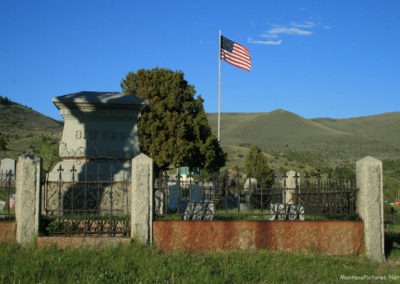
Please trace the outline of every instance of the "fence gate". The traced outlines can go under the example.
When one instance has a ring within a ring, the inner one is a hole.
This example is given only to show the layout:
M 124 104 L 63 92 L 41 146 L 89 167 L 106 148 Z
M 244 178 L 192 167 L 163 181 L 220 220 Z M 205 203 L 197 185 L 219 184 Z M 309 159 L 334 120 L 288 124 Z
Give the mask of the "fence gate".
M 130 183 L 129 177 L 122 177 L 115 178 L 118 170 L 111 166 L 106 167 L 102 164 L 91 163 L 87 161 L 83 164 L 72 164 L 69 169 L 61 163 L 47 175 L 42 185 L 41 200 L 41 214 L 40 231 L 41 235 L 85 236 L 90 235 L 106 236 L 129 237 L 130 229 L 129 197 Z

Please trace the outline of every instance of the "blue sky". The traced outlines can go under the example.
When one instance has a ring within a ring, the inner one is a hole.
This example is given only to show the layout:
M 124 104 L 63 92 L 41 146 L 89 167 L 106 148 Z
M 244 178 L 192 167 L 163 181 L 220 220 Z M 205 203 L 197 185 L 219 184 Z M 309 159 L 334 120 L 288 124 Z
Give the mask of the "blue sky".
M 282 108 L 307 118 L 323 117 L 344 118 L 371 115 L 400 110 L 400 0 L 375 0 L 289 1 L 283 0 L 211 1 L 97 0 L 25 0 L 0 0 L 0 96 L 7 97 L 57 119 L 61 118 L 51 99 L 58 96 L 79 91 L 121 91 L 120 82 L 128 72 L 157 67 L 183 71 L 188 82 L 196 87 L 196 95 L 202 95 L 206 112 L 218 112 L 218 31 L 228 38 L 244 45 L 251 51 L 252 71 L 248 72 L 222 62 L 222 112 L 267 112 Z

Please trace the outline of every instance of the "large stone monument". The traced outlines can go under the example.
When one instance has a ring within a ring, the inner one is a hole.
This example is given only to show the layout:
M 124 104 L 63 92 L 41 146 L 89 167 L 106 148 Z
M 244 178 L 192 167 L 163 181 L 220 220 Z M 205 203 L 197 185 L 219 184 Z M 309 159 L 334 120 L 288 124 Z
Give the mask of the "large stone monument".
M 140 153 L 137 131 L 137 119 L 146 102 L 134 96 L 115 92 L 89 92 L 85 91 L 66 95 L 53 98 L 53 102 L 59 110 L 64 119 L 64 127 L 59 148 L 59 154 L 62 160 L 54 166 L 48 175 L 46 185 L 45 203 L 44 209 L 51 214 L 73 214 L 83 212 L 90 214 L 111 215 L 128 214 L 130 201 L 129 192 L 129 186 L 131 178 L 131 160 Z
M 81 174 L 85 165 L 85 178 L 98 178 L 98 172 L 95 170 L 100 166 L 108 168 L 113 166 L 114 176 L 114 180 L 130 177 L 130 163 L 131 159 L 140 153 L 136 124 L 138 116 L 145 105 L 145 101 L 134 96 L 115 92 L 93 92 L 83 91 L 53 98 L 53 102 L 59 110 L 64 120 L 64 127 L 62 137 L 59 148 L 59 154 L 63 161 L 54 167 L 54 170 L 50 174 L 50 178 L 57 179 L 58 175 L 57 169 L 61 166 L 70 169 L 73 163 L 75 170 L 75 174 Z M 91 160 L 91 166 L 88 167 L 86 161 Z M 70 172 L 64 171 L 64 175 L 73 174 Z

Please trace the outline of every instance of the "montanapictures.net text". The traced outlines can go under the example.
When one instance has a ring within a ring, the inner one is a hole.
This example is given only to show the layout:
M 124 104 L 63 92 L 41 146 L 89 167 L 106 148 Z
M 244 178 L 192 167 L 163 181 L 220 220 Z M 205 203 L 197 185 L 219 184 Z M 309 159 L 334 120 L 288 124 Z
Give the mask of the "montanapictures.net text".
M 381 276 L 369 275 L 343 275 L 343 273 L 340 277 L 340 280 L 349 280 L 369 281 L 395 281 L 400 280 L 400 276 L 396 275 L 385 275 Z

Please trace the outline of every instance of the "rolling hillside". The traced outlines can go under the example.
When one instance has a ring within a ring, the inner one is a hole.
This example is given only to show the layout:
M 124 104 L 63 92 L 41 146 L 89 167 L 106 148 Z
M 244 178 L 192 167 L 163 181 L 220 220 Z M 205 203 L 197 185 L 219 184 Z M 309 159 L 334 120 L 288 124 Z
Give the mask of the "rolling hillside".
M 268 113 L 225 113 L 221 115 L 221 141 L 223 145 L 247 146 L 253 144 L 257 145 L 270 154 L 279 153 L 296 152 L 308 157 L 334 163 L 352 162 L 368 155 L 381 159 L 400 159 L 400 113 L 388 113 L 372 116 L 347 119 L 331 119 L 327 118 L 311 119 L 305 119 L 293 113 L 283 110 L 276 110 Z M 217 114 L 208 114 L 209 122 L 215 134 L 217 131 Z
M 62 122 L 50 118 L 25 106 L 9 101 L 5 103 L 3 99 L 0 108 L 0 159 L 5 158 L 12 158 L 16 159 L 19 155 L 29 152 L 32 152 L 40 146 L 44 139 L 48 139 L 53 140 L 58 143 L 62 129 Z
M 325 165 L 329 166 L 353 162 L 365 156 L 370 155 L 383 160 L 387 159 L 400 160 L 400 112 L 388 113 L 370 116 L 345 119 L 336 119 L 326 118 L 306 119 L 293 113 L 280 109 L 271 112 L 263 113 L 223 113 L 221 117 L 221 136 L 222 146 L 229 156 L 229 166 L 240 165 L 243 161 L 249 146 L 253 144 L 257 145 L 269 155 L 273 163 L 290 165 L 292 159 L 317 167 Z M 0 159 L 6 157 L 16 158 L 23 153 L 33 151 L 39 147 L 44 139 L 51 139 L 56 145 L 61 137 L 62 123 L 50 118 L 29 108 L 2 98 L 0 105 Z M 207 117 L 214 133 L 217 133 L 217 113 L 209 113 Z

